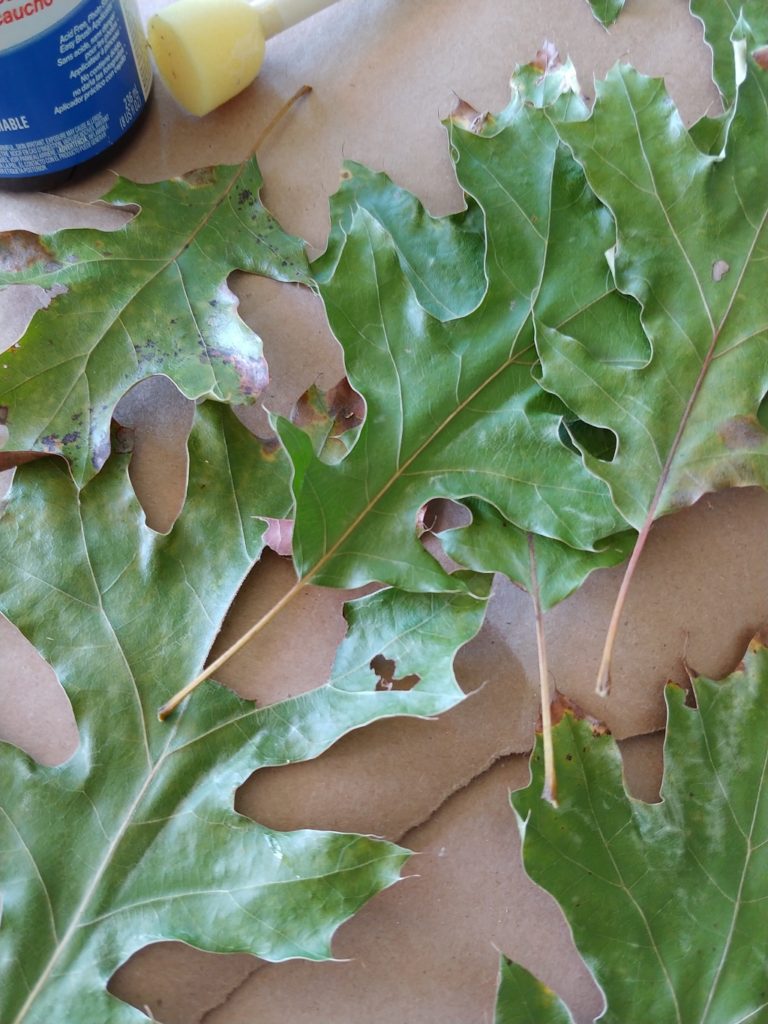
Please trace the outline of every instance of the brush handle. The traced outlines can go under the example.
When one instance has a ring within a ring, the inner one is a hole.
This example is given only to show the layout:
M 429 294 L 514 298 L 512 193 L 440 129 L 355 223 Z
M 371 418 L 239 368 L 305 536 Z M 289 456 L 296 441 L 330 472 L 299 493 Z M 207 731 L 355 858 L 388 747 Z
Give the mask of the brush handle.
M 336 0 L 257 0 L 252 5 L 258 13 L 264 32 L 265 38 L 269 38 L 289 28 L 319 11 L 338 1 Z

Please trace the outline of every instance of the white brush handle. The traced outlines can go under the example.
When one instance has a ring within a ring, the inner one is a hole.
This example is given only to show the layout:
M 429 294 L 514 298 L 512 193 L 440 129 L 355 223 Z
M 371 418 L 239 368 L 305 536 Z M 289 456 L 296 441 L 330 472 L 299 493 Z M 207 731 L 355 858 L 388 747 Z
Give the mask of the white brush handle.
M 336 0 L 257 0 L 253 5 L 257 11 L 263 27 L 265 38 L 269 38 L 289 28 L 319 11 L 338 1 Z

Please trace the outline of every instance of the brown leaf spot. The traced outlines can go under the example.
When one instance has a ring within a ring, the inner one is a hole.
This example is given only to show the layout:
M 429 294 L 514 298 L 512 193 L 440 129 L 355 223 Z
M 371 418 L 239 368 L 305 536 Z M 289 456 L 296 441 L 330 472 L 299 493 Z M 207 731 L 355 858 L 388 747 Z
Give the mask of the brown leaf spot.
M 719 428 L 718 433 L 727 449 L 754 449 L 763 445 L 768 435 L 755 416 L 737 416 L 728 420 Z
M 718 259 L 713 263 L 712 270 L 712 277 L 713 281 L 718 282 L 722 280 L 730 270 L 730 265 L 726 260 Z
M 0 233 L 0 271 L 7 273 L 15 273 L 36 266 L 47 273 L 61 268 L 61 264 L 55 259 L 52 251 L 42 244 L 39 236 L 31 232 L 23 231 L 8 231 Z
M 489 116 L 488 113 L 481 113 L 469 103 L 459 98 L 456 106 L 449 119 L 452 123 L 473 133 L 478 134 L 482 131 L 486 124 Z
M 768 648 L 768 626 L 763 626 L 750 641 L 748 648 L 748 653 L 753 654 L 757 654 Z
M 346 376 L 325 393 L 313 385 L 299 399 L 291 414 L 291 421 L 297 426 L 308 429 L 319 424 L 326 424 L 330 420 L 333 424 L 330 434 L 337 436 L 360 425 L 363 421 L 365 412 L 365 404 L 363 399 L 351 386 Z
M 362 423 L 365 412 L 365 404 L 363 399 L 351 386 L 346 376 L 327 392 L 328 409 L 339 431 L 343 432 L 358 426 Z
M 112 446 L 115 453 L 125 455 L 133 453 L 135 442 L 135 433 L 133 429 L 113 421 Z
M 6 425 L 8 421 L 8 417 L 9 409 L 7 405 L 0 405 L 0 425 Z
M 768 71 L 768 45 L 764 45 L 756 49 L 752 52 L 752 56 L 758 66 L 763 70 Z
M 594 736 L 608 735 L 610 731 L 606 725 L 588 714 L 576 703 L 558 691 L 556 691 L 551 706 L 552 726 L 559 724 L 566 715 L 570 714 L 573 718 L 586 722 L 591 728 Z M 541 722 L 537 726 L 537 730 L 541 732 Z
M 536 58 L 531 62 L 531 66 L 545 74 L 550 71 L 560 67 L 562 63 L 556 46 L 550 40 L 545 40 L 541 48 L 537 51 Z
M 414 674 L 399 678 L 395 677 L 396 664 L 394 660 L 388 659 L 380 653 L 371 660 L 370 667 L 378 677 L 375 691 L 407 691 L 411 689 L 420 681 L 420 677 Z
M 205 187 L 215 182 L 216 178 L 216 169 L 211 166 L 193 170 L 183 175 L 181 180 L 193 187 Z

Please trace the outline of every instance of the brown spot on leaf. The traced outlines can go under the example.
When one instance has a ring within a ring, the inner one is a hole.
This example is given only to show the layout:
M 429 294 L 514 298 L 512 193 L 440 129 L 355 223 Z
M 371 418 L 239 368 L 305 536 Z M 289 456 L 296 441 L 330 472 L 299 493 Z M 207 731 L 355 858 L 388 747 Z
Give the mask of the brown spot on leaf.
M 482 131 L 486 124 L 489 117 L 488 113 L 481 113 L 469 103 L 459 98 L 456 106 L 449 119 L 454 124 L 468 131 L 478 134 Z
M 343 181 L 351 180 L 353 176 L 351 171 L 347 168 L 344 168 L 340 174 L 340 179 Z
M 264 438 L 259 438 L 262 450 L 262 456 L 268 461 L 272 460 L 283 451 L 282 444 L 276 436 L 271 436 Z
M 712 279 L 716 282 L 720 282 L 730 270 L 730 265 L 726 260 L 718 259 L 713 263 L 712 270 Z
M 752 56 L 758 66 L 763 70 L 768 71 L 768 45 L 764 45 L 756 49 L 752 52 Z
M 530 63 L 532 67 L 544 73 L 544 74 L 561 66 L 561 61 L 559 53 L 555 45 L 550 40 L 545 40 L 541 47 L 537 52 L 535 59 Z
M 380 653 L 371 660 L 370 667 L 378 676 L 376 691 L 407 691 L 413 688 L 420 680 L 419 675 L 413 674 L 400 678 L 395 677 L 396 664 L 394 660 L 388 659 Z
M 50 272 L 60 269 L 62 265 L 55 258 L 51 250 L 44 246 L 38 235 L 27 231 L 7 231 L 0 233 L 0 271 L 7 273 L 16 273 L 32 267 L 38 266 L 43 272 Z
M 112 449 L 117 454 L 127 455 L 133 452 L 135 444 L 135 432 L 134 430 L 115 421 L 112 422 Z
M 9 409 L 7 405 L 0 405 L 0 425 L 6 425 L 8 421 L 8 417 Z
M 728 420 L 719 428 L 718 432 L 725 446 L 729 449 L 753 449 L 762 446 L 765 442 L 768 434 L 759 422 L 756 416 L 737 416 Z
M 303 429 L 331 422 L 330 434 L 337 436 L 360 425 L 363 421 L 365 412 L 365 404 L 362 398 L 351 386 L 346 376 L 329 390 L 325 392 L 314 386 L 310 387 L 298 400 L 291 415 L 292 422 Z
M 365 405 L 363 399 L 351 386 L 346 376 L 327 392 L 327 400 L 329 412 L 340 431 L 345 431 L 358 426 L 362 423 L 365 412 Z
M 216 179 L 216 169 L 211 166 L 190 171 L 180 179 L 192 187 L 204 187 L 213 183 Z
M 556 691 L 551 706 L 552 726 L 559 724 L 567 714 L 574 718 L 586 722 L 591 728 L 594 736 L 608 735 L 610 731 L 604 723 L 586 713 L 579 705 L 558 691 Z M 537 726 L 537 731 L 541 732 L 541 722 Z

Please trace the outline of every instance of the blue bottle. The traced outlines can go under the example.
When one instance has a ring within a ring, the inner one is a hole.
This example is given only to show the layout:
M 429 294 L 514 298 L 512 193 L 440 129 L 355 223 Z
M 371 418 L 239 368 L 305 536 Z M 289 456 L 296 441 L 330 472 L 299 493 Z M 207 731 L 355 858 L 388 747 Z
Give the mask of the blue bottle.
M 145 106 L 153 78 L 146 43 L 135 0 L 0 0 L 0 189 L 47 188 L 68 178 L 76 168 L 106 154 L 134 127 Z

